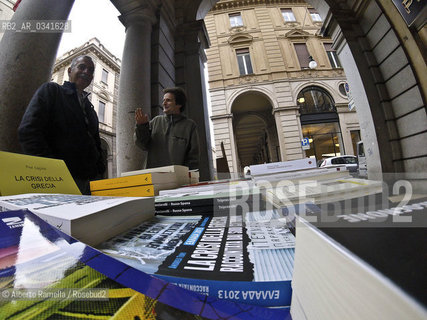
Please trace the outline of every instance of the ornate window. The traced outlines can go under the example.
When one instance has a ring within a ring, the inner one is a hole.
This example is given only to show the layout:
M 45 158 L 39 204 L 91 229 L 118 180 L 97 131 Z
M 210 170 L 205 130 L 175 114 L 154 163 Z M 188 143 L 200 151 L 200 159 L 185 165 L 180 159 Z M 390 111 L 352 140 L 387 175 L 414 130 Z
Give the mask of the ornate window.
M 249 50 L 248 48 L 244 48 L 242 49 L 236 49 L 236 53 L 239 69 L 240 75 L 245 75 L 252 74 L 253 72 L 250 55 Z
M 310 86 L 303 89 L 298 95 L 297 100 L 297 104 L 299 108 L 301 115 L 313 113 L 319 113 L 336 112 L 335 104 L 331 96 L 323 89 L 319 87 L 314 86 Z
M 106 103 L 102 101 L 99 101 L 98 108 L 98 117 L 100 122 L 104 123 L 105 119 L 105 109 Z
M 315 9 L 308 9 L 312 20 L 314 22 L 321 22 L 322 20 L 320 16 Z
M 335 50 L 332 48 L 332 44 L 328 43 L 324 43 L 324 46 L 328 57 L 332 68 L 341 68 L 341 65 Z
M 307 47 L 305 43 L 294 43 L 294 47 L 298 58 L 301 69 L 304 69 L 309 68 L 310 56 Z
M 232 13 L 234 14 L 229 14 L 230 24 L 232 28 L 234 27 L 238 27 L 243 26 L 243 22 L 242 17 L 240 13 Z
M 294 15 L 292 9 L 288 8 L 284 9 L 281 9 L 281 12 L 283 17 L 286 23 L 287 22 L 295 22 L 296 20 Z
M 102 74 L 101 81 L 106 84 L 108 83 L 108 71 L 104 69 L 102 69 Z

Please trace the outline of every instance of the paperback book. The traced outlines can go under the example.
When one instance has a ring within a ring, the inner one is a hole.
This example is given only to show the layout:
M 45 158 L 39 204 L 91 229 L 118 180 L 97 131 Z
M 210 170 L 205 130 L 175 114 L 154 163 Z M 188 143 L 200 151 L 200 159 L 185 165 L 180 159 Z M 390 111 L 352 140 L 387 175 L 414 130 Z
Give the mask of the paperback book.
M 210 216 L 194 217 L 157 217 L 122 235 L 116 237 L 98 246 L 102 251 L 113 256 L 131 266 L 154 275 L 182 287 L 213 297 L 246 303 L 271 307 L 286 307 L 290 304 L 294 249 L 295 238 L 275 211 L 247 213 L 244 218 L 242 215 L 214 217 Z
M 341 207 L 341 211 L 335 207 L 334 214 L 325 207 L 297 219 L 295 269 L 293 281 L 292 315 L 294 319 L 310 319 L 314 317 L 325 319 L 361 318 L 359 319 L 427 319 L 427 300 L 425 292 L 427 261 L 427 247 L 425 239 L 427 232 L 427 199 L 416 199 L 408 201 L 403 199 L 398 203 L 385 201 L 374 203 L 370 206 Z
M 123 177 L 127 176 L 131 176 L 144 174 L 158 172 L 163 172 L 174 173 L 178 181 L 179 185 L 183 185 L 191 183 L 191 178 L 194 181 L 198 180 L 198 171 L 192 170 L 190 171 L 187 166 L 177 165 L 166 166 L 146 169 L 124 172 L 120 175 Z
M 0 313 L 2 319 L 132 319 L 176 319 L 193 320 L 208 319 L 217 320 L 226 318 L 231 320 L 282 319 L 290 319 L 288 310 L 275 310 L 232 302 L 204 296 L 178 287 L 133 268 L 82 243 L 51 226 L 27 210 L 0 212 Z
M 268 174 L 273 174 L 286 172 L 299 170 L 303 169 L 316 168 L 316 161 L 310 158 L 304 158 L 306 159 L 301 159 L 281 162 L 277 162 L 254 165 L 250 165 L 250 174 L 253 176 Z
M 8 196 L 0 197 L 0 211 L 22 209 L 28 209 L 55 227 L 89 245 L 94 246 L 139 224 L 145 220 L 150 219 L 154 214 L 154 198 L 133 198 L 103 197 L 76 195 L 56 194 L 24 194 L 22 195 Z
M 152 172 L 148 173 L 145 173 L 114 178 L 90 181 L 90 189 L 92 195 L 115 196 L 120 196 L 124 195 L 129 196 L 138 194 L 140 196 L 149 196 L 158 195 L 160 190 L 179 187 L 181 184 L 175 172 Z
M 336 178 L 325 180 L 310 180 L 292 181 L 290 180 L 284 181 L 273 188 L 268 188 L 265 190 L 266 200 L 279 207 L 291 206 L 300 203 L 313 202 L 311 203 L 320 204 L 367 196 L 373 194 L 378 194 L 383 192 L 383 182 L 379 181 L 353 178 Z

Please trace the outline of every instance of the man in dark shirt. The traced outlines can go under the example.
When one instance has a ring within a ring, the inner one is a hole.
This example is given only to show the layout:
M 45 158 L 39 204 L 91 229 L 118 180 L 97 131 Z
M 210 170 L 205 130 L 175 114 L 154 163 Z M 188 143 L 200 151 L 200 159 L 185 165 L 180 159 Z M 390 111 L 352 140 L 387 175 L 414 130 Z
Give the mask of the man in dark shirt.
M 163 89 L 164 94 L 163 101 L 163 110 L 164 114 L 154 117 L 150 122 L 147 114 L 144 113 L 140 107 L 135 110 L 135 120 L 136 124 L 134 137 L 136 145 L 143 150 L 148 152 L 147 162 L 145 168 L 149 168 L 172 165 L 183 165 L 189 167 L 189 169 L 199 169 L 199 144 L 197 131 L 197 127 L 194 121 L 185 117 L 182 113 L 186 104 L 186 95 L 181 87 Z
M 27 108 L 18 130 L 20 143 L 24 152 L 30 155 L 54 158 L 64 160 L 82 194 L 90 194 L 89 180 L 100 177 L 105 170 L 100 144 L 98 116 L 88 98 L 89 93 L 83 91 L 92 82 L 94 70 L 94 64 L 90 56 L 79 56 L 74 59 L 68 69 L 69 81 L 65 81 L 62 86 L 53 82 L 45 83 L 36 91 Z

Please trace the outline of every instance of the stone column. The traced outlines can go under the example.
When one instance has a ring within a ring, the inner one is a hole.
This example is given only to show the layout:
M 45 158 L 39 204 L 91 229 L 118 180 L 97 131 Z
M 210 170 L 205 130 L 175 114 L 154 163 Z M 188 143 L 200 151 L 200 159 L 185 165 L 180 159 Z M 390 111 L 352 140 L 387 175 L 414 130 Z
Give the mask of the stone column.
M 133 10 L 126 14 L 120 16 L 119 18 L 126 28 L 126 33 L 124 49 L 122 59 L 119 88 L 117 118 L 117 135 L 116 139 L 117 149 L 117 170 L 118 177 L 123 172 L 141 169 L 146 159 L 146 154 L 134 144 L 133 138 L 135 123 L 133 111 L 138 107 L 142 108 L 144 112 L 151 116 L 151 36 L 152 26 L 155 22 L 155 12 L 151 7 L 145 6 Z
M 32 0 L 30 1 L 22 1 L 11 20 L 11 24 L 16 29 L 6 31 L 0 43 L 0 127 L 0 151 L 20 152 L 20 148 L 17 135 L 17 129 L 27 106 L 33 94 L 41 84 L 50 80 L 52 70 L 61 38 L 63 32 L 49 33 L 40 31 L 29 33 L 15 31 L 22 28 L 22 23 L 32 23 L 32 27 L 36 27 L 34 20 L 66 20 L 75 0 Z
M 200 164 L 199 168 L 200 174 L 200 180 L 211 180 L 213 171 L 212 149 L 210 137 L 209 122 L 204 73 L 204 64 L 206 61 L 206 57 L 204 53 L 204 49 L 208 48 L 209 44 L 203 20 L 199 20 L 194 22 L 183 24 L 176 27 L 177 35 L 175 40 L 176 50 L 176 85 L 185 88 L 187 95 L 187 104 L 184 114 L 196 122 L 198 127 L 198 132 L 200 144 Z

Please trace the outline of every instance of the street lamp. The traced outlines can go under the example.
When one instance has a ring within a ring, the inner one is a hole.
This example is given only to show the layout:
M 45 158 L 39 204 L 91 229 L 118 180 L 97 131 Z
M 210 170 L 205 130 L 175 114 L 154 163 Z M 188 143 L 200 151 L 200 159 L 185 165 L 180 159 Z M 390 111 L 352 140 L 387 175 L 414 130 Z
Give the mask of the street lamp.
M 313 58 L 312 56 L 309 56 L 309 68 L 311 69 L 315 69 L 317 67 L 317 63 Z

